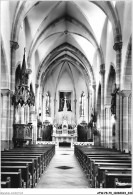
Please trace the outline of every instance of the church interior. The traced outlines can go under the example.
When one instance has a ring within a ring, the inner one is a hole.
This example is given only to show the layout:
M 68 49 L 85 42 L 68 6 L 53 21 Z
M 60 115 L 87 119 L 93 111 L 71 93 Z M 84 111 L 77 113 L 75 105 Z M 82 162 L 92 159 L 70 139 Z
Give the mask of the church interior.
M 7 1 L 1 0 L 1 75 L 0 79 L 1 103 L 1 188 L 94 188 L 131 188 L 132 170 L 131 166 L 132 162 L 132 135 L 131 131 L 132 107 L 132 1 L 78 1 L 74 0 L 66 1 L 32 1 L 28 0 L 24 1 Z M 49 177 L 50 170 L 53 170 L 53 175 Z M 69 182 L 66 182 L 68 177 L 62 174 L 68 174 Z M 81 179 L 76 180 L 76 177 Z

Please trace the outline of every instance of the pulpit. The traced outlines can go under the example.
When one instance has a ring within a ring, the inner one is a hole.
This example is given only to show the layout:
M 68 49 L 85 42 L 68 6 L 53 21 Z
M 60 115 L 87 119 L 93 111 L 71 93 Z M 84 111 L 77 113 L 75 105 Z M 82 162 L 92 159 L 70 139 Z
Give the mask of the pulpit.
M 14 132 L 13 137 L 14 147 L 22 147 L 24 144 L 29 143 L 32 141 L 32 124 L 30 123 L 28 124 L 14 124 L 13 127 L 14 131 L 12 132 Z
M 31 73 L 31 69 L 27 69 L 26 67 L 26 63 L 25 56 L 26 49 L 24 47 L 24 53 L 23 58 L 22 67 L 19 65 L 16 70 L 16 82 L 15 91 L 12 97 L 12 105 L 14 105 L 15 118 L 15 122 L 16 122 L 13 126 L 13 137 L 14 147 L 21 147 L 25 144 L 29 144 L 32 140 L 32 135 L 34 135 L 34 133 L 32 133 L 32 123 L 28 123 L 29 121 L 29 117 L 31 113 L 29 114 L 30 107 L 33 106 L 34 108 L 35 104 L 35 97 L 32 84 L 31 82 L 29 87 L 29 74 Z M 16 121 L 16 118 L 19 118 L 19 120 Z M 20 113 L 22 114 L 17 114 Z

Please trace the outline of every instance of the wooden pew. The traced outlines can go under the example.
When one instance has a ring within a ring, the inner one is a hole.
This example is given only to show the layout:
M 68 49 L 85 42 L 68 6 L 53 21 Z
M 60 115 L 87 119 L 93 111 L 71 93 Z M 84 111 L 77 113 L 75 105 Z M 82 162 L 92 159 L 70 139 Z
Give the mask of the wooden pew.
M 19 148 L 6 151 L 7 155 L 8 153 L 12 154 L 10 153 L 14 154 L 12 153 L 16 154 L 15 153 L 19 154 L 22 153 L 20 154 L 24 153 L 24 155 L 27 154 L 31 153 L 31 155 L 35 154 L 35 155 L 39 154 L 37 155 L 43 155 L 43 158 L 41 162 L 42 162 L 42 166 L 41 167 L 42 171 L 39 171 L 43 173 L 44 170 L 49 163 L 52 157 L 52 155 L 50 159 L 48 159 L 47 155 L 48 157 L 48 149 L 44 148 L 40 148 L 36 147 L 38 148 L 31 148 L 33 149 L 25 148 Z M 4 154 L 3 151 L 2 154 Z
M 129 183 L 130 182 L 121 181 L 121 178 L 120 180 L 117 178 L 115 178 L 114 184 L 114 188 L 131 188 L 132 187 L 132 183 L 131 182 Z
M 95 184 L 98 171 L 98 167 L 101 166 L 108 166 L 113 167 L 111 166 L 116 167 L 114 166 L 124 167 L 125 166 L 131 168 L 131 163 L 126 162 L 128 163 L 122 163 L 118 162 L 120 163 L 116 162 L 96 162 L 94 163 L 94 167 L 93 172 L 91 169 L 90 178 L 90 183 L 92 187 L 95 187 L 96 184 Z
M 109 156 L 109 154 L 95 154 L 87 156 L 87 161 L 84 166 L 84 170 L 87 175 L 89 174 L 89 170 L 91 170 L 91 165 L 92 161 L 96 160 L 94 161 L 96 161 L 100 160 L 99 161 L 103 160 L 102 161 L 112 160 L 116 160 L 117 162 L 125 160 L 131 161 L 131 157 L 120 154 L 112 154 L 112 152 Z
M 35 183 L 37 183 L 38 179 L 39 178 L 40 178 L 46 167 L 49 163 L 55 153 L 55 145 L 32 145 L 22 148 L 15 148 L 1 152 L 1 163 L 3 172 L 5 173 L 5 166 L 7 167 L 8 173 L 16 172 L 20 167 L 26 166 L 27 163 L 28 165 L 30 176 L 30 185 L 32 188 L 35 187 Z M 26 181 L 26 187 L 29 187 L 27 182 L 28 178 L 26 180 L 26 173 L 24 173 L 24 169 L 21 169 L 22 173 L 22 180 L 23 178 L 25 183 Z
M 121 160 L 123 159 L 118 160 L 117 158 L 117 160 L 113 159 L 105 159 L 99 160 L 91 159 L 90 162 L 90 179 L 92 182 L 92 186 L 95 186 L 95 182 L 98 170 L 98 168 L 96 164 L 94 164 L 98 162 L 99 164 L 104 163 L 104 162 L 109 164 L 112 163 L 118 163 L 119 165 L 119 163 L 123 164 L 124 163 L 128 163 L 130 165 L 131 164 L 131 160 L 126 159 L 128 160 Z
M 85 170 L 86 166 L 85 168 L 87 162 L 88 163 L 89 162 L 90 164 L 89 160 L 90 162 L 90 158 L 91 156 L 95 157 L 93 156 L 97 157 L 100 156 L 98 157 L 102 156 L 100 157 L 105 156 L 109 156 L 110 157 L 111 156 L 123 158 L 122 157 L 125 159 L 129 158 L 128 159 L 130 158 L 131 160 L 131 158 L 132 157 L 127 154 L 121 154 L 120 152 L 108 151 L 100 151 L 96 152 L 98 151 L 93 151 L 93 154 L 92 152 L 89 154 L 85 155 L 84 160 L 82 163 L 83 163 L 83 167 Z
M 10 177 L 11 179 L 11 188 L 22 188 L 22 183 L 21 170 L 17 171 L 19 172 L 1 172 L 1 180 L 3 181 L 7 179 L 7 177 Z
M 110 159 L 115 160 L 118 162 L 120 160 L 130 160 L 131 162 L 131 157 L 127 156 L 126 156 L 122 154 L 117 155 L 111 154 L 110 155 L 108 154 L 101 155 L 97 154 L 98 155 L 91 155 L 87 156 L 87 161 L 85 165 L 84 164 L 85 168 L 84 167 L 85 171 L 85 172 L 87 175 L 88 176 L 91 164 L 92 159 L 93 160 L 98 161 L 99 159 L 99 161 L 104 159 L 107 160 L 112 160 Z
M 4 181 L 1 181 L 1 188 L 11 188 L 11 178 L 10 177 L 6 177 L 8 178 Z
M 129 159 L 124 160 L 120 159 L 112 159 L 114 158 L 110 159 L 112 158 L 108 159 L 104 158 L 105 159 L 90 159 L 90 172 L 95 172 L 96 174 L 95 167 L 95 163 L 97 163 L 98 161 L 99 164 L 104 162 L 107 163 L 126 163 L 131 164 L 131 160 Z
M 130 168 L 131 170 L 131 155 L 126 153 L 115 150 L 104 148 L 102 147 L 98 148 L 94 146 L 89 147 L 79 146 L 75 146 L 74 149 L 75 154 L 81 166 L 86 174 L 89 178 L 91 186 L 92 187 L 97 187 L 95 186 L 100 185 L 98 180 L 97 182 L 98 178 L 97 167 L 102 166 L 113 168 L 115 167 L 122 168 Z
M 19 162 L 19 164 L 15 164 L 17 165 L 16 166 L 20 165 L 21 162 L 18 161 L 20 161 L 24 162 L 28 160 L 29 161 L 30 159 L 35 161 L 35 173 L 33 170 L 34 170 L 32 166 L 30 165 L 29 169 L 30 173 L 30 176 L 32 176 L 32 179 L 31 178 L 29 179 L 33 181 L 32 182 L 32 187 L 36 186 L 35 185 L 35 180 L 37 184 L 37 182 L 41 175 L 44 171 L 44 170 L 49 163 L 55 153 L 55 145 L 32 145 L 22 148 L 14 148 L 9 150 L 3 151 L 1 153 L 2 159 L 2 163 L 8 163 L 6 164 L 7 166 L 9 162 L 6 161 L 10 161 L 16 163 Z M 36 181 L 35 178 L 35 174 L 36 172 Z M 37 157 L 38 161 L 36 159 Z M 17 162 L 15 162 L 16 160 Z
M 118 166 L 109 167 L 111 166 L 103 167 L 105 166 L 101 167 L 99 165 L 98 170 L 96 177 L 96 188 L 100 188 L 103 187 L 104 173 L 106 171 L 111 172 L 109 171 L 114 171 L 112 172 L 117 171 L 117 172 L 120 171 L 124 171 L 122 172 L 126 171 L 130 171 L 130 173 L 132 169 L 125 166 L 121 166 L 121 168 L 118 164 Z
M 17 155 L 15 156 L 10 156 L 12 157 L 4 156 L 5 157 L 1 156 L 1 161 L 21 161 L 19 162 L 26 161 L 30 161 L 34 163 L 34 171 L 36 176 L 35 177 L 36 184 L 38 182 L 39 176 L 38 162 L 37 158 L 33 157 L 35 158 L 29 156 L 29 157 L 24 158 L 26 157 L 20 157 Z
M 124 154 L 125 156 L 129 156 L 129 154 L 125 154 L 118 151 L 114 151 L 110 149 L 102 148 L 95 148 L 91 147 L 93 148 L 89 147 L 90 148 L 84 147 L 86 148 L 82 147 L 82 151 L 81 148 L 78 154 L 78 159 L 84 171 L 86 171 L 86 167 L 84 166 L 86 166 L 87 158 L 88 156 L 96 154 L 94 155 L 104 155 L 108 154 L 113 155 L 120 155 Z
M 30 186 L 33 188 L 35 185 L 35 178 L 34 165 L 34 161 L 14 161 L 16 160 L 12 161 L 3 161 L 2 159 L 1 164 L 1 166 L 27 166 L 28 163 L 30 175 Z
M 24 154 L 23 152 L 18 154 L 14 153 L 10 152 L 12 153 L 2 153 L 1 157 L 3 158 L 6 157 L 7 158 L 8 157 L 12 158 L 10 157 L 15 158 L 19 158 L 17 157 L 27 159 L 28 158 L 32 158 L 30 159 L 34 158 L 37 159 L 38 167 L 38 171 L 37 171 L 39 175 L 39 178 L 41 176 L 42 172 L 42 167 L 41 156 L 37 154 L 38 155 L 34 154 Z
M 38 148 L 17 148 L 10 150 L 5 151 L 8 153 L 14 152 L 15 153 L 23 153 L 21 152 L 26 153 L 39 154 L 43 154 L 44 158 L 43 157 L 44 170 L 49 163 L 52 157 L 49 155 L 49 150 L 46 148 L 40 148 L 36 147 Z
M 24 158 L 29 158 L 27 157 L 33 158 L 31 157 L 35 158 L 38 158 L 38 163 L 39 173 L 39 177 L 40 177 L 44 170 L 44 159 L 42 158 L 44 158 L 43 154 L 40 154 L 36 153 L 38 154 L 34 153 L 34 154 L 31 152 L 26 152 L 22 150 L 23 151 L 18 152 L 20 151 L 16 152 L 17 151 L 5 152 L 5 151 L 1 153 L 1 155 L 2 157 L 7 156 L 9 157 L 14 156 L 18 156 Z
M 45 168 L 47 166 L 55 153 L 55 145 L 43 145 L 45 146 L 41 145 L 43 146 L 39 145 L 40 146 L 36 145 L 38 146 L 35 145 L 32 145 L 25 147 L 26 149 L 29 148 L 32 150 L 37 150 L 45 152 Z
M 1 171 L 4 172 L 19 172 L 17 171 L 21 169 L 22 176 L 22 180 L 24 180 L 24 188 L 30 188 L 30 179 L 29 170 L 29 166 L 28 165 L 26 166 L 11 166 L 13 167 L 9 166 L 1 166 Z
M 132 174 L 128 173 L 124 173 L 120 172 L 122 173 L 116 172 L 118 173 L 114 172 L 109 172 L 109 174 L 106 170 L 104 174 L 103 188 L 114 188 L 115 186 L 115 181 L 116 177 L 119 181 L 123 180 L 124 182 L 131 183 Z

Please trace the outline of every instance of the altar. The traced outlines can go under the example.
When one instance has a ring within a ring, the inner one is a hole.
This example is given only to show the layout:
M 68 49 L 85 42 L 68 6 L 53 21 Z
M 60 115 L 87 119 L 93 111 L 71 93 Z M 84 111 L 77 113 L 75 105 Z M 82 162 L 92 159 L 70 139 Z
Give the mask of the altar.
M 60 143 L 69 143 L 71 147 L 73 147 L 73 143 L 76 142 L 77 142 L 77 126 L 75 122 L 74 115 L 75 114 L 71 111 L 68 111 L 67 108 L 66 102 L 66 98 L 65 98 L 63 111 L 59 112 L 55 120 L 55 124 L 54 122 L 53 126 L 52 141 L 54 141 L 56 142 L 58 147 L 59 147 Z
M 52 141 L 55 141 L 57 144 L 58 147 L 60 143 L 66 143 L 64 142 L 69 143 L 70 143 L 71 148 L 72 147 L 74 142 L 77 142 L 77 128 L 75 127 L 70 127 L 70 128 L 69 130 L 68 126 L 65 126 L 61 125 L 63 126 L 59 128 L 57 127 L 56 129 L 55 125 L 53 128 Z

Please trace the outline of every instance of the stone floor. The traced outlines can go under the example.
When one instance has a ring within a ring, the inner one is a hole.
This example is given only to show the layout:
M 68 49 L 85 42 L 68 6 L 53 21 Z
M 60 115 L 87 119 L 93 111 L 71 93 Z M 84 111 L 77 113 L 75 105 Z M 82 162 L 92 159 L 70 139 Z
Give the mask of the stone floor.
M 41 178 L 36 187 L 37 188 L 79 188 L 89 188 L 89 185 L 85 175 L 82 170 L 74 154 L 74 150 L 70 148 L 65 147 L 61 147 L 57 149 L 56 150 L 55 154 L 50 163 L 41 177 Z

